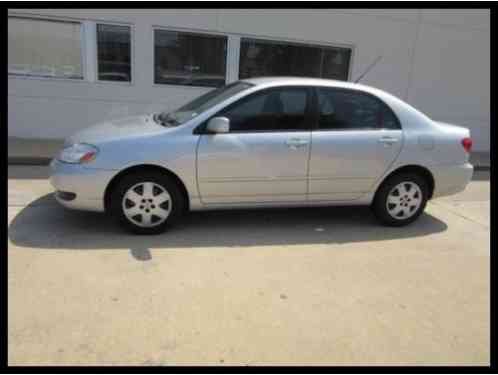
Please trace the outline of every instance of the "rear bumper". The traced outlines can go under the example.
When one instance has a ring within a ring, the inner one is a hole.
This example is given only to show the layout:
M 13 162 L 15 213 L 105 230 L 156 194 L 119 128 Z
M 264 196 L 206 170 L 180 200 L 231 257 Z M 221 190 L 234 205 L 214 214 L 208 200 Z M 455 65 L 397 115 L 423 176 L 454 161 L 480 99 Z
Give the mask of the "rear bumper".
M 469 162 L 461 165 L 455 165 L 447 166 L 449 165 L 433 166 L 431 169 L 434 177 L 435 183 L 433 198 L 455 194 L 464 190 L 472 177 L 474 168 Z
M 50 165 L 50 182 L 52 186 L 56 191 L 55 198 L 60 204 L 68 208 L 74 209 L 104 212 L 104 199 L 105 189 L 116 171 L 105 170 L 88 168 L 77 164 L 64 163 L 53 159 Z M 75 194 L 74 198 L 68 199 L 67 193 Z M 64 194 L 59 193 L 64 191 Z

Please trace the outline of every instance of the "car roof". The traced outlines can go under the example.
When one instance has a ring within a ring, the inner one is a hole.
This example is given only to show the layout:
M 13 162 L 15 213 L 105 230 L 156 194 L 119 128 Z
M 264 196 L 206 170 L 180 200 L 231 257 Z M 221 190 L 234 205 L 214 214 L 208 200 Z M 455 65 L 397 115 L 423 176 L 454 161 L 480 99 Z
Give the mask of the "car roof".
M 295 77 L 289 76 L 285 77 L 283 76 L 276 76 L 274 77 L 258 77 L 243 79 L 241 81 L 250 83 L 259 86 L 273 86 L 292 85 L 315 86 L 320 86 L 355 89 L 365 91 L 377 91 L 378 89 L 364 85 L 345 81 L 319 78 Z

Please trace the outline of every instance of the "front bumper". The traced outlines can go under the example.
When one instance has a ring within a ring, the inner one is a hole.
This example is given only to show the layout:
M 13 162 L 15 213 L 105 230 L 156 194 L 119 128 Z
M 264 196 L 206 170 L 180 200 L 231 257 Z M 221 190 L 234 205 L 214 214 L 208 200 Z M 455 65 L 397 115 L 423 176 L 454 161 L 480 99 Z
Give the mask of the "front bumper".
M 96 211 L 100 212 L 104 211 L 104 200 L 105 190 L 114 175 L 118 171 L 110 170 L 94 169 L 83 165 L 66 163 L 53 159 L 50 165 L 50 182 L 53 188 L 58 192 L 64 192 L 77 194 L 75 198 L 70 200 L 62 199 L 61 194 L 54 194 L 56 200 L 65 207 L 73 209 Z
M 435 184 L 433 198 L 455 194 L 464 190 L 472 178 L 473 174 L 473 167 L 469 162 L 461 165 L 456 165 L 450 166 L 444 165 L 430 168 L 434 176 Z

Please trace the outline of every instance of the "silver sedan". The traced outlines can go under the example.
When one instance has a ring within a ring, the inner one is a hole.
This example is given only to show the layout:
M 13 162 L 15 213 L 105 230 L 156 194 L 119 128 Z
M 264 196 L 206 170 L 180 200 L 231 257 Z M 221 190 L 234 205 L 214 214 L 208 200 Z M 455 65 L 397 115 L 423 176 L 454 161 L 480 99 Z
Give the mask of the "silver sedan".
M 429 199 L 456 193 L 464 189 L 471 178 L 473 171 L 469 158 L 472 142 L 469 129 L 434 121 L 398 98 L 375 88 L 346 82 L 306 78 L 267 78 L 242 80 L 208 92 L 175 111 L 118 119 L 86 128 L 66 140 L 64 148 L 51 164 L 51 182 L 56 191 L 55 198 L 67 208 L 109 212 L 126 229 L 139 234 L 159 233 L 189 210 L 286 206 L 353 205 L 369 205 L 378 219 L 386 225 L 399 226 L 413 222 L 423 211 Z

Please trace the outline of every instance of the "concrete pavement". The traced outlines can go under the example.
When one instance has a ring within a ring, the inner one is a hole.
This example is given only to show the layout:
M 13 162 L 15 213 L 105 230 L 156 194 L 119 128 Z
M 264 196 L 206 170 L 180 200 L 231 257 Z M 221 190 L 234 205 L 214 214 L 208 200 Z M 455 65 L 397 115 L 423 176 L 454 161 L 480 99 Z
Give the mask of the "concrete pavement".
M 211 364 L 264 365 L 400 365 L 413 364 L 436 365 L 485 365 L 489 363 L 490 300 L 489 267 L 489 174 L 478 173 L 465 192 L 430 202 L 424 215 L 416 223 L 404 228 L 380 227 L 366 208 L 315 208 L 191 213 L 182 223 L 160 236 L 133 236 L 124 233 L 104 215 L 66 210 L 58 206 L 51 196 L 45 167 L 19 167 L 9 166 L 8 317 L 9 365 L 185 365 Z

